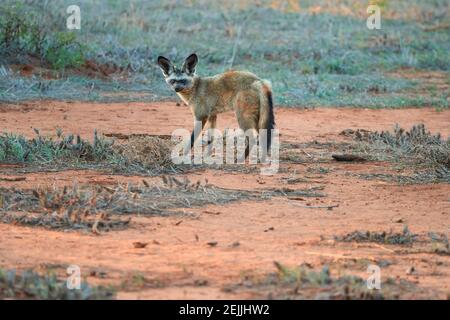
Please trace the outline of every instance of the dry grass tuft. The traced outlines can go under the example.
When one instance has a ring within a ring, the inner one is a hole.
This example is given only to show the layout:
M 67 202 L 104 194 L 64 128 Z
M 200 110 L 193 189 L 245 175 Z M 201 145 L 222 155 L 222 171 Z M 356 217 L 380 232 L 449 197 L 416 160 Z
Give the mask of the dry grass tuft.
M 178 209 L 197 207 L 211 204 L 216 205 L 223 205 L 231 202 L 245 200 L 261 201 L 276 197 L 290 197 L 294 196 L 311 197 L 323 197 L 324 195 L 315 189 L 297 190 L 287 188 L 279 189 L 269 189 L 253 191 L 221 188 L 209 184 L 205 181 L 192 182 L 185 178 L 177 178 L 173 176 L 162 176 L 162 183 L 152 185 L 143 179 L 142 185 L 120 184 L 111 187 L 105 186 L 79 186 L 75 184 L 70 188 L 41 188 L 29 190 L 0 189 L 0 221 L 7 223 L 15 223 L 59 229 L 90 229 L 95 233 L 107 230 L 124 228 L 128 225 L 130 220 L 117 217 L 117 215 L 132 214 L 160 215 L 177 214 L 184 214 Z
M 357 139 L 361 141 L 365 141 L 369 143 L 373 151 L 384 152 L 388 155 L 413 161 L 418 164 L 423 164 L 438 168 L 439 167 L 450 169 L 450 139 L 444 140 L 439 133 L 434 135 L 426 129 L 424 124 L 413 125 L 409 131 L 402 128 L 396 125 L 393 132 L 386 131 L 369 133 L 365 135 L 356 135 Z
M 422 123 L 414 126 L 409 130 L 405 130 L 397 125 L 392 132 L 387 131 L 377 132 L 372 132 L 365 130 L 345 130 L 340 134 L 352 137 L 357 143 L 354 147 L 355 152 L 370 160 L 383 161 L 388 161 L 399 164 L 400 166 L 409 170 L 415 170 L 411 175 L 397 177 L 400 182 L 411 183 L 450 182 L 450 139 L 445 140 L 439 134 L 432 134 Z
M 171 159 L 171 150 L 175 144 L 170 140 L 161 138 L 154 136 L 137 136 L 135 137 L 130 137 L 127 143 L 115 146 L 115 150 L 129 161 L 134 163 L 138 163 L 146 167 L 164 167 L 173 166 Z
M 412 283 L 403 280 L 397 281 L 390 278 L 384 281 L 381 290 L 368 290 L 366 280 L 358 276 L 348 275 L 342 275 L 337 277 L 333 277 L 328 266 L 324 265 L 320 271 L 316 271 L 310 266 L 305 264 L 297 267 L 288 267 L 280 263 L 275 261 L 276 272 L 263 275 L 245 275 L 240 283 L 229 285 L 223 289 L 230 292 L 244 292 L 252 294 L 252 298 L 261 299 L 298 299 L 331 300 L 370 300 L 393 299 L 402 299 L 406 298 L 411 294 L 423 293 L 427 294 Z
M 129 224 L 130 220 L 112 216 L 111 214 L 103 210 L 107 200 L 98 189 L 84 190 L 74 183 L 72 188 L 65 187 L 61 188 L 51 187 L 39 188 L 31 190 L 2 190 L 0 212 L 0 222 L 36 226 L 42 226 L 53 229 L 89 229 L 95 233 L 124 228 Z
M 408 245 L 413 243 L 418 239 L 418 235 L 411 233 L 407 226 L 405 225 L 401 233 L 386 232 L 355 231 L 342 236 L 335 236 L 335 241 L 350 242 L 372 242 L 384 244 L 404 245 Z

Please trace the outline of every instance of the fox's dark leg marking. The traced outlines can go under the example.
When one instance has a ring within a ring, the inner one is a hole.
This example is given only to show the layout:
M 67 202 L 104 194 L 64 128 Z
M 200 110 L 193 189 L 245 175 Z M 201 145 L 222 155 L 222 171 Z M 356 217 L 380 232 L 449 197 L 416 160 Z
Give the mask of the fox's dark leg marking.
M 249 154 L 250 150 L 249 145 L 250 145 L 249 140 L 250 139 L 246 138 L 246 144 L 245 155 L 245 159 L 248 159 Z
M 196 140 L 201 133 L 206 123 L 207 119 L 206 117 L 200 120 L 198 118 L 194 123 L 194 128 L 191 134 L 190 145 L 191 149 L 193 147 Z M 201 128 L 200 125 L 200 121 L 201 123 Z
M 251 149 L 250 151 L 250 140 L 254 138 L 252 138 L 247 136 L 245 136 L 245 147 L 244 160 L 248 159 Z M 258 147 L 254 145 L 254 144 L 258 142 L 253 140 L 253 146 L 252 146 L 253 148 Z M 240 159 L 241 161 L 243 160 L 241 159 Z
M 245 151 L 244 156 L 242 159 L 242 154 L 239 153 L 238 156 L 239 156 L 237 160 L 240 162 L 247 160 L 250 152 L 249 139 L 248 137 L 245 137 Z
M 216 127 L 216 123 L 217 117 L 215 114 L 214 116 L 210 116 L 208 117 L 209 129 L 215 129 Z M 214 136 L 209 134 L 207 144 L 208 146 L 213 142 L 214 138 Z
M 246 136 L 245 139 L 246 146 L 245 153 L 245 159 L 248 159 L 249 155 L 251 151 L 250 149 L 250 145 L 252 142 L 252 151 L 253 149 L 253 148 L 257 148 L 257 141 L 258 137 L 257 135 L 253 135 L 253 137 Z

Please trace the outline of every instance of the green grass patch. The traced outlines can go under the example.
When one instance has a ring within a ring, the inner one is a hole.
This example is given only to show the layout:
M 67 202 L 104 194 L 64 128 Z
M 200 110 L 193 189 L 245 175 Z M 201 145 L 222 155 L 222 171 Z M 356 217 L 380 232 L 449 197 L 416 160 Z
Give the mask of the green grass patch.
M 80 289 L 71 290 L 67 288 L 66 280 L 58 279 L 55 275 L 50 273 L 45 275 L 41 275 L 32 271 L 27 271 L 19 273 L 14 270 L 6 270 L 0 269 L 0 299 L 23 299 L 46 300 L 98 300 L 113 299 L 115 296 L 115 291 L 110 288 L 100 286 L 96 287 L 90 286 L 85 282 L 82 282 Z
M 19 1 L 8 1 L 0 6 L 0 52 L 5 60 L 14 63 L 26 62 L 27 58 L 37 58 L 43 65 L 57 70 L 82 66 L 85 60 L 85 53 L 89 48 L 78 41 L 76 33 L 58 28 L 62 23 L 55 25 L 57 18 L 53 16 L 49 22 L 50 16 L 43 13 L 44 8 L 36 4 L 26 5 Z
M 431 106 L 444 109 L 449 105 L 431 92 L 416 98 L 407 94 L 417 86 L 417 82 L 384 76 L 386 72 L 406 67 L 427 70 L 449 71 L 450 34 L 444 31 L 426 31 L 424 25 L 431 24 L 420 12 L 427 12 L 435 24 L 445 24 L 449 17 L 442 14 L 446 7 L 445 1 L 424 2 L 416 0 L 408 2 L 408 7 L 403 1 L 387 2 L 383 7 L 382 30 L 369 30 L 366 26 L 366 6 L 355 0 L 340 1 L 332 6 L 325 0 L 314 2 L 302 1 L 297 9 L 282 4 L 276 5 L 268 1 L 245 1 L 239 5 L 234 2 L 219 3 L 202 0 L 169 4 L 163 1 L 136 1 L 132 3 L 111 1 L 96 2 L 87 0 L 79 1 L 82 18 L 81 30 L 69 31 L 65 28 L 65 17 L 62 13 L 71 2 L 66 0 L 48 5 L 41 1 L 30 1 L 19 6 L 15 0 L 5 0 L 4 20 L 3 51 L 19 61 L 26 61 L 24 54 L 34 54 L 46 61 L 53 68 L 67 68 L 78 65 L 84 58 L 116 65 L 128 72 L 121 80 L 123 91 L 144 93 L 117 98 L 128 101 L 143 101 L 176 98 L 166 85 L 155 62 L 157 56 L 163 54 L 180 63 L 190 52 L 197 52 L 200 58 L 197 73 L 204 76 L 216 74 L 229 69 L 247 69 L 272 81 L 276 105 L 297 106 L 344 106 L 386 108 L 397 108 L 407 106 Z M 33 90 L 21 90 L 15 84 L 17 76 L 9 72 L 7 77 L 0 79 L 0 99 L 14 101 L 42 96 L 59 99 L 78 97 L 84 100 L 110 101 L 110 97 L 103 95 L 107 82 L 94 86 L 89 94 L 76 94 L 75 81 L 55 80 L 49 89 L 39 94 Z M 313 12 L 316 7 L 322 8 L 319 12 Z
M 69 161 L 74 162 L 98 162 L 112 160 L 115 156 L 113 148 L 113 141 L 100 137 L 94 131 L 94 140 L 92 143 L 83 139 L 79 136 L 69 135 L 64 135 L 62 131 L 58 130 L 55 138 L 42 136 L 39 131 L 35 128 L 36 138 L 30 139 L 23 136 L 14 134 L 6 133 L 0 135 L 0 162 L 9 163 L 39 163 L 43 164 Z

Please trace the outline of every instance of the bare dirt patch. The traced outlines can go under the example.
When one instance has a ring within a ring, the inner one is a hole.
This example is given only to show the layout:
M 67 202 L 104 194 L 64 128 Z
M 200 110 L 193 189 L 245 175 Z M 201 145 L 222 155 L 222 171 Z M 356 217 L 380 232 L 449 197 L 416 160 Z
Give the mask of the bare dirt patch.
M 32 128 L 38 128 L 42 134 L 55 134 L 58 127 L 65 132 L 92 139 L 94 130 L 104 134 L 147 134 L 170 135 L 173 130 L 180 128 L 192 129 L 192 116 L 188 107 L 171 102 L 149 103 L 112 103 L 108 104 L 76 102 L 42 101 L 26 104 L 33 107 L 29 112 L 15 114 L 11 116 L 6 113 L 0 114 L 1 127 L 2 131 L 19 132 L 32 138 L 35 134 Z M 407 109 L 379 110 L 347 108 L 323 108 L 311 110 L 303 110 L 284 108 L 276 109 L 277 127 L 281 129 L 282 140 L 300 142 L 328 139 L 339 137 L 339 133 L 348 128 L 361 128 L 373 131 L 390 130 L 397 123 L 404 128 L 409 128 L 418 123 L 423 123 L 434 133 L 440 132 L 443 137 L 448 137 L 450 133 L 450 109 L 439 112 L 429 108 L 417 109 Z M 218 120 L 218 128 L 222 130 L 228 127 L 234 129 L 237 125 L 234 114 L 228 113 L 221 116 Z M 13 111 L 12 105 L 8 103 L 8 110 Z M 17 104 L 16 108 L 20 111 L 22 104 Z M 38 110 L 43 107 L 47 110 Z

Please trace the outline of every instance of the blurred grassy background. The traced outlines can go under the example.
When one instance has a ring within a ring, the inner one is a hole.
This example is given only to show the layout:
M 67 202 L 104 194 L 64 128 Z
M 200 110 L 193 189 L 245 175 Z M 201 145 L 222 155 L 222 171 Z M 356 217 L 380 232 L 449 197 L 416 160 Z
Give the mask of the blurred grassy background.
M 439 109 L 448 108 L 450 76 L 450 5 L 448 0 L 387 0 L 371 1 L 349 0 L 246 0 L 242 1 L 173 0 L 169 1 L 71 0 L 38 0 L 18 1 L 6 0 L 0 5 L 0 101 L 15 101 L 27 99 L 48 98 L 105 101 L 141 101 L 175 99 L 174 94 L 169 91 L 155 63 L 156 57 L 161 54 L 180 62 L 192 51 L 200 56 L 198 75 L 210 75 L 230 69 L 246 69 L 272 81 L 277 105 L 306 107 L 313 106 L 353 106 L 378 108 L 382 107 L 431 106 Z M 104 79 L 92 78 L 81 72 L 72 72 L 86 65 L 86 60 L 119 69 Z M 379 5 L 382 10 L 382 30 L 370 30 L 366 27 L 367 7 L 370 3 Z M 67 5 L 78 4 L 81 9 L 81 30 L 70 31 L 66 29 Z M 14 66 L 31 64 L 41 67 L 31 77 L 21 75 Z M 57 76 L 47 77 L 41 70 L 58 70 Z

